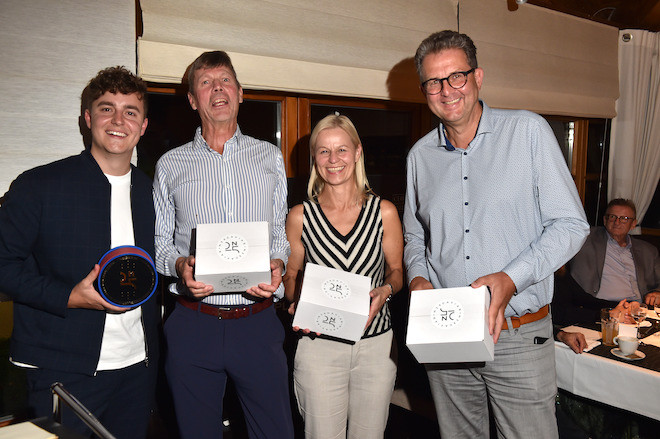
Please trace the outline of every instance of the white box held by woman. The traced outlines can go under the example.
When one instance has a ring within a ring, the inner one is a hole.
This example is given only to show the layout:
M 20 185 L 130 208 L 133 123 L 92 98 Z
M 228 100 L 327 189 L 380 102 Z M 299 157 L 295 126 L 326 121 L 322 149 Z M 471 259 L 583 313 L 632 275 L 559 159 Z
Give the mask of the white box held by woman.
M 206 284 L 213 285 L 215 293 L 227 293 L 244 292 L 249 288 L 262 283 L 270 284 L 271 280 L 270 265 L 269 224 L 265 222 L 239 222 L 230 223 L 198 224 L 196 229 L 195 250 L 195 279 Z
M 412 291 L 411 294 L 406 344 L 419 363 L 443 363 L 492 361 L 494 357 L 494 344 L 488 329 L 488 309 L 490 301 L 490 295 L 486 285 L 478 288 L 467 287 Z
M 363 334 L 368 317 L 370 304 L 371 278 L 311 263 L 306 263 L 301 293 L 292 325 L 302 329 L 308 328 L 312 331 L 335 337 L 352 341 L 358 341 Z

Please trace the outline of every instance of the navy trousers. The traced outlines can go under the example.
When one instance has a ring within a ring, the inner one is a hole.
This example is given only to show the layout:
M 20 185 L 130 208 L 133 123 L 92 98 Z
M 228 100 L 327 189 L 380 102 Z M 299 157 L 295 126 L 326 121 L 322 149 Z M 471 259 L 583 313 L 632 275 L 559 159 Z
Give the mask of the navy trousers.
M 287 364 L 283 348 L 284 330 L 272 306 L 258 313 L 239 319 L 224 320 L 189 309 L 177 303 L 175 310 L 165 323 L 164 331 L 167 344 L 166 375 L 172 391 L 177 420 L 182 439 L 222 438 L 223 400 L 227 377 L 233 380 L 244 413 L 250 439 L 289 439 L 294 437 L 289 396 Z
M 93 414 L 109 432 L 119 439 L 145 439 L 154 400 L 157 365 L 151 362 L 147 368 L 144 361 L 122 369 L 97 372 L 95 376 L 42 369 L 27 369 L 27 376 L 29 395 L 29 404 L 35 417 L 51 416 L 53 399 L 49 386 L 58 381 Z M 62 405 L 62 424 L 72 430 L 77 431 L 88 437 L 92 437 L 92 432 L 66 405 Z

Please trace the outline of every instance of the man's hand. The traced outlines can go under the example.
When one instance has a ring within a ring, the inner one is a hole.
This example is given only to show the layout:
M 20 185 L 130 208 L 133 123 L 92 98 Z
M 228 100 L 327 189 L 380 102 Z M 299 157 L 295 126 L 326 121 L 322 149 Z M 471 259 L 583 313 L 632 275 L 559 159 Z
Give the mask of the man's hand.
M 416 276 L 409 284 L 409 291 L 416 291 L 421 290 L 434 289 L 434 288 L 430 281 L 420 276 Z
M 195 262 L 195 257 L 191 255 L 187 257 L 179 257 L 176 261 L 175 266 L 177 274 L 181 282 L 195 299 L 202 299 L 210 295 L 214 291 L 212 285 L 208 285 L 201 282 L 196 281 L 193 276 L 193 270 Z
M 69 297 L 67 307 L 70 308 L 77 308 L 103 310 L 119 313 L 127 311 L 130 308 L 118 307 L 107 302 L 95 288 L 93 285 L 100 271 L 100 267 L 97 263 L 89 274 L 73 288 Z
M 658 291 L 652 291 L 654 292 L 650 292 L 645 296 L 644 300 L 646 304 L 652 306 L 660 304 L 660 292 Z
M 282 274 L 284 271 L 284 262 L 280 259 L 274 259 L 270 261 L 271 277 L 271 283 L 269 284 L 262 283 L 255 287 L 250 288 L 245 292 L 258 298 L 270 298 L 279 286 L 282 281 Z
M 582 353 L 587 346 L 586 339 L 582 333 L 572 332 L 566 332 L 562 330 L 557 335 L 557 339 L 565 344 L 571 348 L 574 352 L 578 354 Z
M 495 273 L 480 277 L 471 284 L 474 289 L 485 285 L 489 287 L 491 295 L 490 307 L 488 312 L 489 320 L 489 332 L 493 337 L 494 343 L 497 343 L 505 319 L 504 314 L 505 309 L 516 290 L 516 286 L 509 276 L 503 272 Z

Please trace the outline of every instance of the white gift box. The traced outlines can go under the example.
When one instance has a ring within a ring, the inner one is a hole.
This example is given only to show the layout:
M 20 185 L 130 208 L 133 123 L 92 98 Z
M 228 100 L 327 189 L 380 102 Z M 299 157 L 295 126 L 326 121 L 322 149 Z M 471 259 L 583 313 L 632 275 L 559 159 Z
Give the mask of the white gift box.
M 301 293 L 292 325 L 303 329 L 307 328 L 314 332 L 352 341 L 358 341 L 363 335 L 368 317 L 370 305 L 371 278 L 311 263 L 306 263 Z
M 494 357 L 494 343 L 488 329 L 488 309 L 490 301 L 490 295 L 486 285 L 478 288 L 466 287 L 415 291 L 411 292 L 406 344 L 419 363 L 439 363 L 492 361 Z
M 195 248 L 195 280 L 212 285 L 215 293 L 226 293 L 245 292 L 248 288 L 264 283 L 270 284 L 271 280 L 270 263 L 269 226 L 267 222 L 241 222 L 231 223 L 198 224 L 196 229 Z

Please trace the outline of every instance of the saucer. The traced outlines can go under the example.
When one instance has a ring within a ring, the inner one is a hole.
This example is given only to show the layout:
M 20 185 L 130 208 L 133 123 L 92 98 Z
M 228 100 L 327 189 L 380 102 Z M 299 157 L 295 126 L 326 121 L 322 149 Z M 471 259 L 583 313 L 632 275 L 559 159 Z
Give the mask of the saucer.
M 622 353 L 619 348 L 613 348 L 610 352 L 615 356 L 622 359 L 629 361 L 634 361 L 643 359 L 647 356 L 642 352 L 638 350 L 637 350 L 632 354 L 627 356 Z

